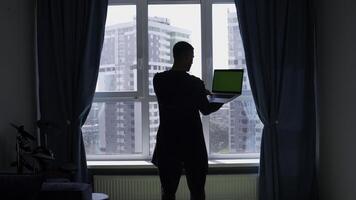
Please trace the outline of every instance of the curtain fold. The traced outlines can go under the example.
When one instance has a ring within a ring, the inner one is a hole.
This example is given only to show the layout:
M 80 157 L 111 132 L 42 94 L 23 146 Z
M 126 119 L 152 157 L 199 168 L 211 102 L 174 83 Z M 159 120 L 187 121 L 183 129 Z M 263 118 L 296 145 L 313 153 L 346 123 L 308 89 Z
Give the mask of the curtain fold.
M 57 128 L 46 129 L 48 137 L 48 146 L 54 153 L 56 158 L 52 166 L 53 169 L 58 169 L 66 165 L 75 168 L 74 180 L 80 182 L 87 182 L 87 170 L 85 152 L 82 136 L 81 128 L 85 121 L 90 109 L 94 94 L 98 75 L 101 51 L 103 43 L 108 0 L 37 0 L 37 36 L 38 58 L 39 98 L 39 103 L 41 120 L 48 122 Z
M 306 200 L 317 199 L 315 159 L 315 141 L 316 133 L 314 81 L 314 25 L 311 13 L 310 1 L 306 0 L 235 0 L 240 29 L 245 51 L 247 69 L 251 87 L 258 114 L 264 125 L 261 144 L 259 179 L 259 200 Z

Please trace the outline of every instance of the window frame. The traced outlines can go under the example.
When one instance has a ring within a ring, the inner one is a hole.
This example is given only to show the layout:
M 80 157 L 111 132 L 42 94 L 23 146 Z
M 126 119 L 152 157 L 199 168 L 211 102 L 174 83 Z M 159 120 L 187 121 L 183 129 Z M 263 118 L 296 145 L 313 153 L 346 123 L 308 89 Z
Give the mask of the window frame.
M 137 53 L 137 91 L 123 92 L 96 92 L 94 96 L 93 102 L 127 101 L 137 102 L 141 103 L 142 113 L 141 117 L 142 125 L 142 154 L 114 155 L 109 155 L 105 154 L 101 155 L 95 155 L 87 154 L 87 161 L 108 161 L 133 160 L 131 161 L 147 160 L 151 160 L 150 149 L 149 113 L 149 103 L 157 101 L 156 97 L 149 94 L 149 72 L 148 65 L 149 61 L 148 54 L 149 50 L 148 19 L 148 6 L 162 4 L 160 5 L 179 4 L 199 4 L 201 12 L 201 67 L 202 79 L 205 83 L 206 87 L 211 88 L 212 83 L 213 63 L 213 49 L 212 10 L 213 4 L 235 4 L 234 0 L 109 0 L 109 6 L 132 5 L 136 5 L 136 29 L 137 39 L 136 43 Z M 209 150 L 210 149 L 209 134 L 209 116 L 202 116 L 202 123 L 209 160 L 224 159 L 230 159 L 234 160 L 239 159 L 249 159 L 254 160 L 259 158 L 260 154 L 256 153 L 230 154 L 211 154 Z

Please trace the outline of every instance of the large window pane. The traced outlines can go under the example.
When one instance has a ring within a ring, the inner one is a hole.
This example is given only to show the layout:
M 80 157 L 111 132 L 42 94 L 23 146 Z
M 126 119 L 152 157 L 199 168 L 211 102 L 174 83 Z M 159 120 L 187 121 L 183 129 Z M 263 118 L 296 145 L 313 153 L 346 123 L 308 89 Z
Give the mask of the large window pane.
M 263 126 L 257 114 L 250 87 L 247 72 L 244 51 L 237 18 L 236 9 L 234 4 L 213 4 L 213 69 L 245 69 L 242 95 L 237 98 L 233 101 L 225 105 L 217 112 L 210 116 L 210 130 L 209 128 L 210 153 L 215 154 L 242 153 L 259 153 L 260 149 L 261 135 Z
M 109 155 L 132 154 L 142 154 L 142 117 L 141 113 L 142 111 L 140 102 L 128 101 L 122 101 L 120 102 L 112 101 L 106 102 L 96 102 L 92 104 L 92 108 L 82 129 L 83 133 L 83 138 L 87 155 Z
M 136 38 L 136 6 L 132 5 L 127 6 L 109 6 L 108 9 L 105 31 L 105 37 L 101 57 L 99 73 L 96 91 L 99 92 L 118 92 L 137 91 L 137 67 Z
M 149 57 L 149 94 L 154 95 L 152 80 L 155 73 L 170 69 L 173 63 L 172 49 L 174 44 L 179 41 L 187 41 L 193 45 L 195 57 L 190 72 L 193 75 L 201 77 L 201 28 L 200 5 L 149 5 L 148 10 L 148 35 Z

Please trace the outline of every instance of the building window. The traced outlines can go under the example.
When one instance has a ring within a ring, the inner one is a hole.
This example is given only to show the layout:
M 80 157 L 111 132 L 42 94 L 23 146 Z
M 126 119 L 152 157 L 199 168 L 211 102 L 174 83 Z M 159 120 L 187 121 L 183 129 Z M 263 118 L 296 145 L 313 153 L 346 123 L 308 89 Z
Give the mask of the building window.
M 204 80 L 208 90 L 211 85 L 213 69 L 232 69 L 241 68 L 245 69 L 243 92 L 241 96 L 232 102 L 224 105 L 217 113 L 202 117 L 209 158 L 235 158 L 246 157 L 255 158 L 259 156 L 259 152 L 262 128 L 262 124 L 257 116 L 247 75 L 245 60 L 236 14 L 235 2 L 220 4 L 214 1 L 210 2 L 203 1 L 199 4 L 192 0 L 192 2 L 175 0 L 173 4 L 153 4 L 143 5 L 144 1 L 133 1 L 132 5 L 127 5 L 126 1 L 120 5 L 121 0 L 113 0 L 109 6 L 103 47 L 96 91 L 93 104 L 83 129 L 83 137 L 88 160 L 103 159 L 111 160 L 150 159 L 156 143 L 156 135 L 159 125 L 159 110 L 156 98 L 153 90 L 152 79 L 155 73 L 170 69 L 173 63 L 172 48 L 177 41 L 187 41 L 192 44 L 195 50 L 194 61 L 190 73 Z M 210 22 L 209 18 L 209 12 L 213 16 Z M 203 8 L 211 10 L 200 10 Z

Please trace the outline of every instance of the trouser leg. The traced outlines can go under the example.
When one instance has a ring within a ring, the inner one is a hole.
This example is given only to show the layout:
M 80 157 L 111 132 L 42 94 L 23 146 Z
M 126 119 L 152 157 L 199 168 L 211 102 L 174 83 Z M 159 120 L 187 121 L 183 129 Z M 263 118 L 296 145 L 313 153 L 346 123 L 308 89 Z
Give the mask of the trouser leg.
M 175 198 L 175 194 L 177 190 L 179 183 L 182 171 L 182 166 L 180 162 L 174 163 L 173 162 L 168 165 L 167 164 L 158 166 L 160 180 L 161 182 L 161 186 L 162 200 L 174 200 Z
M 205 186 L 208 164 L 186 163 L 184 166 L 186 174 L 187 182 L 190 192 L 190 194 L 191 200 L 205 200 Z

